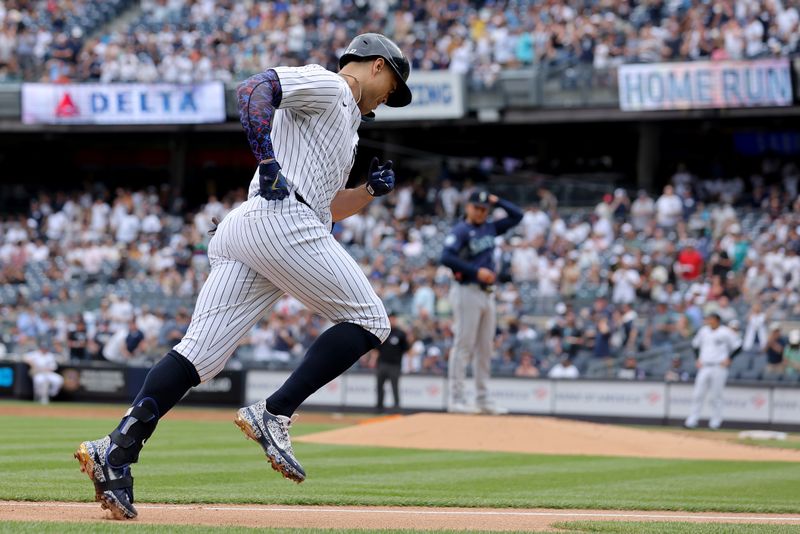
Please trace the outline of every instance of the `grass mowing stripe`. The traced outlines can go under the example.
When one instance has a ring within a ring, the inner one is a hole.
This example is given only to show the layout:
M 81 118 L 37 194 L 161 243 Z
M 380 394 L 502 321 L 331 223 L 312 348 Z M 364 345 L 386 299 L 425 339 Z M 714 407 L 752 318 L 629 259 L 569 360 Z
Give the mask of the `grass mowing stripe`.
M 193 503 L 320 504 L 521 507 L 587 508 L 800 513 L 800 463 L 666 460 L 605 457 L 528 455 L 524 454 L 398 449 L 294 443 L 296 452 L 310 475 L 300 487 L 289 483 L 270 470 L 258 445 L 245 439 L 231 422 L 164 420 L 143 452 L 141 462 L 134 467 L 138 502 Z M 79 471 L 71 453 L 81 440 L 99 437 L 110 430 L 106 420 L 33 418 L 0 416 L 0 470 L 3 482 L 0 486 L 0 499 L 92 501 L 91 483 Z M 338 425 L 299 425 L 292 430 L 295 436 Z

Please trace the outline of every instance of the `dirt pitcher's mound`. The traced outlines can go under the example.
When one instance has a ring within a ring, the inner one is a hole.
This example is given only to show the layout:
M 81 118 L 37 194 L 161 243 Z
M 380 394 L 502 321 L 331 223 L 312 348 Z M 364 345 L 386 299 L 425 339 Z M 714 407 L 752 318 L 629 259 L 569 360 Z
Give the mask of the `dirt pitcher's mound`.
M 375 420 L 370 423 L 298 437 L 296 441 L 330 444 L 429 449 L 439 449 L 573 455 L 614 456 L 684 459 L 763 461 L 781 461 L 800 462 L 800 451 L 762 448 L 660 431 L 650 431 L 612 425 L 564 420 L 546 417 L 457 415 L 447 414 L 422 413 L 405 417 L 395 417 Z

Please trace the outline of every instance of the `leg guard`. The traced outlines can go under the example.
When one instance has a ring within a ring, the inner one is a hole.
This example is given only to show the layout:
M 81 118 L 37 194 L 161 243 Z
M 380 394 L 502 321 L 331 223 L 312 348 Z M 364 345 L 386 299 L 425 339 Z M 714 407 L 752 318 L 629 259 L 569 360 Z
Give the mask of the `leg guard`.
M 113 467 L 120 467 L 137 462 L 139 454 L 147 439 L 151 436 L 155 429 L 158 421 L 158 415 L 155 403 L 149 398 L 145 398 L 136 405 L 129 408 L 119 425 L 109 436 L 112 444 L 108 453 L 109 464 Z

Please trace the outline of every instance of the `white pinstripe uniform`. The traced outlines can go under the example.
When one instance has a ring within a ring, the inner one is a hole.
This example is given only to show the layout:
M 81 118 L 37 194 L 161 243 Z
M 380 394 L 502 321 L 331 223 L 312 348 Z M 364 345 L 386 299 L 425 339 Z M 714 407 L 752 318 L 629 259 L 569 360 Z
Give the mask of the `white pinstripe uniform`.
M 731 329 L 726 326 L 721 325 L 714 329 L 705 324 L 697 333 L 693 339 L 692 346 L 699 350 L 699 361 L 701 366 L 697 374 L 693 391 L 690 413 L 685 422 L 685 426 L 696 427 L 699 421 L 706 395 L 710 394 L 711 415 L 709 423 L 710 428 L 718 428 L 723 422 L 723 392 L 728 375 L 728 367 L 722 364 L 742 345 L 742 338 Z
M 248 200 L 231 212 L 219 225 L 208 247 L 211 271 L 200 292 L 188 331 L 174 349 L 194 364 L 202 381 L 207 381 L 221 371 L 241 339 L 286 291 L 311 309 L 335 323 L 348 322 L 359 325 L 383 341 L 389 336 L 390 326 L 383 304 L 359 266 L 330 233 L 332 222 L 330 205 L 337 192 L 345 187 L 354 160 L 361 115 L 348 84 L 342 77 L 316 64 L 302 67 L 279 67 L 274 69 L 281 81 L 282 98 L 274 117 L 271 136 L 276 160 L 280 162 L 291 192 L 287 199 L 268 201 L 258 195 L 259 175 L 257 171 L 250 185 Z M 305 200 L 307 205 L 296 199 L 295 192 Z

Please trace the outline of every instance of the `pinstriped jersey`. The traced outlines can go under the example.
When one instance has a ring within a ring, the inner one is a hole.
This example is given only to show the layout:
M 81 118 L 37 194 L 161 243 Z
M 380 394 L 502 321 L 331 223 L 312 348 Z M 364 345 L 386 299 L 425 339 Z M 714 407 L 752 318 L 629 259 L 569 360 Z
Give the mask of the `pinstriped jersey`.
M 714 329 L 707 325 L 703 325 L 697 333 L 692 342 L 692 346 L 699 350 L 699 359 L 702 364 L 718 364 L 729 358 L 733 352 L 741 346 L 742 342 L 741 338 L 731 329 L 726 326 L 721 325 Z
M 290 189 L 299 193 L 316 213 L 322 223 L 330 227 L 331 223 L 330 205 L 337 192 L 344 188 L 354 161 L 358 138 L 357 130 L 361 122 L 361 115 L 350 88 L 344 78 L 318 65 L 309 65 L 301 67 L 277 67 L 273 69 L 278 75 L 283 97 L 275 112 L 271 135 L 276 159 L 281 166 L 281 171 L 290 184 Z M 250 184 L 248 198 L 258 195 L 259 183 L 259 174 L 257 169 Z

